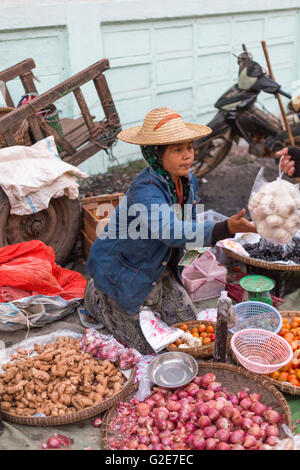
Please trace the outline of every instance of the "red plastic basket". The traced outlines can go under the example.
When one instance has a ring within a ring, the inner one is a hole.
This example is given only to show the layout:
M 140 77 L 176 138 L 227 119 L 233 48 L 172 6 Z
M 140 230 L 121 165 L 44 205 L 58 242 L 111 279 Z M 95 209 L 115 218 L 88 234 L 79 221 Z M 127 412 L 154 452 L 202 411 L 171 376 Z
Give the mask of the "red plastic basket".
M 259 374 L 266 374 L 278 370 L 290 362 L 293 356 L 292 348 L 286 340 L 278 335 L 269 331 L 261 329 L 245 329 L 239 331 L 232 336 L 231 341 L 231 347 L 235 355 L 239 361 L 246 369 Z

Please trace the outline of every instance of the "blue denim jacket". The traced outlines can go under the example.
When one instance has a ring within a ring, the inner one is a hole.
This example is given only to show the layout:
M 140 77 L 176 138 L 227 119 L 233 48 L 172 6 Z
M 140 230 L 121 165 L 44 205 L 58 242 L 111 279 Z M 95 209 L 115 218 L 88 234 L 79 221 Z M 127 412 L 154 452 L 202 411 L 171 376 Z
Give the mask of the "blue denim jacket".
M 179 247 L 183 249 L 187 243 L 191 241 L 196 231 L 203 233 L 203 226 L 196 222 L 196 204 L 200 201 L 198 193 L 198 185 L 194 176 L 189 173 L 190 189 L 187 203 L 193 205 L 191 221 L 183 221 L 178 218 L 173 208 L 172 196 L 167 181 L 150 167 L 146 167 L 135 179 L 117 208 L 111 216 L 110 222 L 92 245 L 86 267 L 88 273 L 93 277 L 96 288 L 103 292 L 115 301 L 122 310 L 129 314 L 135 314 L 153 287 L 159 280 L 167 266 L 171 255 L 172 247 Z M 209 221 L 204 223 L 204 235 L 203 246 L 210 246 L 212 231 L 215 223 Z M 138 226 L 147 237 L 134 239 L 127 237 L 127 230 L 131 224 Z M 171 221 L 170 232 L 166 238 L 163 231 L 164 221 L 163 214 Z M 157 210 L 150 212 L 150 205 L 157 204 Z M 143 204 L 143 206 L 132 206 L 135 204 Z M 139 212 L 135 212 L 134 208 L 139 208 Z

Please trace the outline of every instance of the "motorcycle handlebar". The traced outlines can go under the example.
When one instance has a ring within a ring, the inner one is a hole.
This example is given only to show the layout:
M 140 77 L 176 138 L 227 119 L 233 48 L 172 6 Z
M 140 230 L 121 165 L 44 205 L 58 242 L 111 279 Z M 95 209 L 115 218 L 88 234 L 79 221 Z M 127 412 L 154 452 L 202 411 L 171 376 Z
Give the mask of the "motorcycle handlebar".
M 286 92 L 282 91 L 284 90 L 279 89 L 278 93 L 290 99 L 292 98 L 292 96 Z

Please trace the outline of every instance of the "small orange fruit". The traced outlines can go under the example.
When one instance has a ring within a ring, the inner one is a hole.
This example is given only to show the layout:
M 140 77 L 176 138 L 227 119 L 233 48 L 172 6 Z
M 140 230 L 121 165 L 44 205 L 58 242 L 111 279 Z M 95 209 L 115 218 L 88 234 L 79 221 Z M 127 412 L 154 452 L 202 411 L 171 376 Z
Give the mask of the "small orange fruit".
M 214 333 L 214 327 L 209 325 L 208 327 L 207 325 L 206 332 L 209 333 Z
M 202 344 L 205 345 L 207 345 L 211 343 L 211 341 L 210 337 L 205 337 L 203 340 Z

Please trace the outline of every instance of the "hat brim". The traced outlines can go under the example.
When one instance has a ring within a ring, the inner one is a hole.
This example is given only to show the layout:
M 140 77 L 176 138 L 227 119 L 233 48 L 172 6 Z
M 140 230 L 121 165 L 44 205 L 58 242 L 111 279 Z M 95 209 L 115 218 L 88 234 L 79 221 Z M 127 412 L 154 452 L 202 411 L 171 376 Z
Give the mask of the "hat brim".
M 171 133 L 167 133 L 162 136 L 155 136 L 154 133 L 150 136 L 143 136 L 140 132 L 143 126 L 137 126 L 120 131 L 117 136 L 121 140 L 130 144 L 145 145 L 164 145 L 187 142 L 193 141 L 204 137 L 210 134 L 213 131 L 209 127 L 204 125 L 192 123 L 185 123 L 186 130 L 183 132 L 178 132 L 175 136 L 173 132 Z

